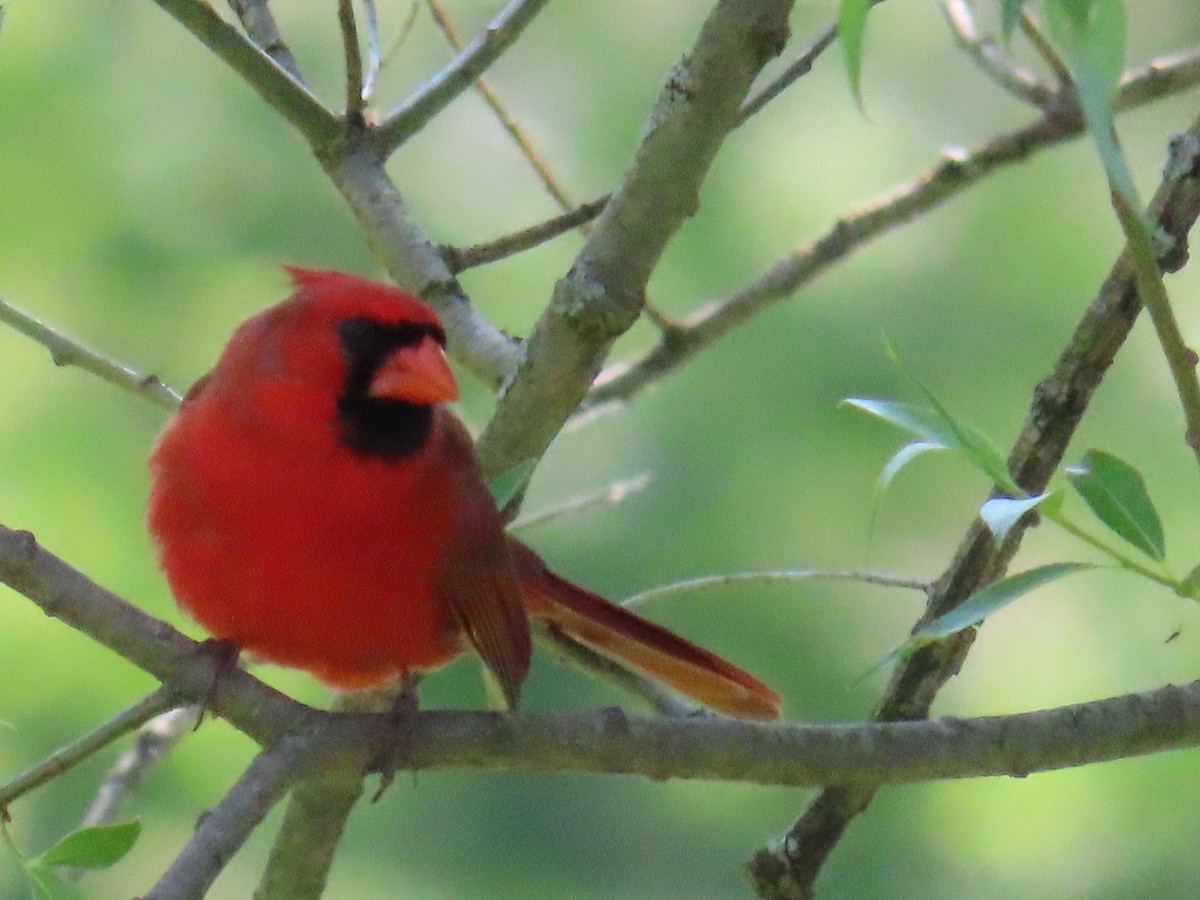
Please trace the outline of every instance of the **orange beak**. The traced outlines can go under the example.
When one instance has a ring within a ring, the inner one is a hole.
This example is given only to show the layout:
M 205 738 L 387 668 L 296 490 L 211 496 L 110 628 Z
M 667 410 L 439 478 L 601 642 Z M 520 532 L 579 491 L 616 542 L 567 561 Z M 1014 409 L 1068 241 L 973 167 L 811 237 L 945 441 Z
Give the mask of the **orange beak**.
M 435 338 L 426 336 L 417 345 L 402 348 L 394 353 L 381 365 L 371 383 L 368 393 L 371 397 L 392 399 L 420 405 L 429 405 L 456 400 L 458 396 L 457 384 L 442 347 Z

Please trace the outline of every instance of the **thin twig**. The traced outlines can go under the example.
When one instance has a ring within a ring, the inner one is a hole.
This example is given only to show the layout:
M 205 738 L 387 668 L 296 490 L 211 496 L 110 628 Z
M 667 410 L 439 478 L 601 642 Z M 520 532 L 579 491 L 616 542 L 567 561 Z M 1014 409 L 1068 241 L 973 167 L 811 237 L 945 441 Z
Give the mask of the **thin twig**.
M 445 246 L 438 248 L 449 269 L 455 273 L 474 267 L 491 263 L 530 249 L 590 222 L 602 211 L 611 195 L 605 195 L 566 213 L 522 230 L 488 242 L 460 248 Z
M 1122 111 L 1142 106 L 1166 96 L 1191 88 L 1200 82 L 1200 45 L 1176 54 L 1156 58 L 1144 67 L 1131 69 L 1121 77 L 1113 104 L 1114 111 Z
M 6 807 L 14 800 L 71 769 L 96 753 L 118 738 L 136 729 L 177 703 L 174 693 L 166 687 L 161 687 L 137 703 L 113 717 L 91 733 L 63 747 L 0 788 L 0 809 Z
M 48 349 L 55 366 L 74 366 L 146 399 L 165 409 L 174 411 L 182 400 L 182 395 L 162 382 L 157 375 L 142 373 L 122 363 L 86 347 L 0 298 L 0 320 Z
M 1050 374 L 1037 387 L 1022 430 L 1009 456 L 1008 467 L 1015 481 L 1029 494 L 1041 493 L 1056 470 L 1099 385 L 1128 336 L 1141 310 L 1128 255 L 1120 256 L 1096 296 L 1087 307 L 1075 331 Z M 759 851 L 749 864 L 752 880 L 763 898 L 809 897 L 816 878 L 852 820 L 868 807 L 878 787 L 831 782 L 815 799 L 781 842 Z M 925 718 L 942 686 L 960 670 L 975 638 L 973 629 L 924 647 L 898 664 L 874 716 L 877 722 Z M 1003 575 L 1033 521 L 1025 519 L 1009 532 L 998 548 L 988 528 L 977 520 L 965 535 L 952 563 L 937 582 L 919 626 L 959 606 L 972 594 Z M 1194 177 L 1165 176 L 1151 205 L 1151 217 L 1173 242 L 1172 252 L 1164 255 L 1164 268 L 1177 269 L 1186 259 L 1187 236 L 1200 214 L 1200 190 Z M 1188 140 L 1200 142 L 1200 119 L 1190 126 Z
M 353 7 L 353 0 L 338 0 L 338 19 L 343 41 L 346 75 L 346 106 L 345 113 L 348 120 L 354 122 L 362 122 L 365 105 L 363 66 L 355 15 Z
M 210 50 L 229 65 L 273 107 L 304 135 L 314 149 L 320 150 L 339 137 L 341 126 L 336 116 L 300 81 L 233 25 L 225 21 L 206 0 L 153 0 L 156 4 L 178 21 Z
M 528 359 L 509 384 L 476 446 L 482 470 L 493 477 L 525 459 L 539 459 L 568 418 L 575 413 L 614 341 L 639 319 L 648 282 L 671 238 L 696 209 L 699 193 L 716 155 L 734 125 L 756 75 L 785 46 L 792 0 L 718 0 L 703 24 L 692 50 L 664 81 L 640 143 L 619 186 L 565 276 L 557 282 L 551 301 L 528 338 Z
M 176 708 L 157 716 L 140 728 L 130 748 L 120 757 L 99 789 L 82 822 L 85 827 L 113 822 L 120 814 L 128 798 L 137 790 L 146 776 L 165 756 L 168 751 L 180 740 L 193 732 L 202 709 L 195 704 Z
M 1200 463 L 1200 379 L 1197 375 L 1198 354 L 1185 341 L 1165 287 L 1150 232 L 1142 221 L 1137 210 L 1132 209 L 1126 198 L 1113 186 L 1112 201 L 1128 240 L 1128 250 L 1140 301 L 1150 316 L 1177 389 L 1187 427 L 1186 442 Z M 1194 149 L 1197 142 L 1192 139 L 1193 154 L 1189 164 L 1183 166 L 1185 180 L 1193 182 L 1196 163 Z M 1179 161 L 1173 159 L 1167 170 L 1179 169 Z
M 470 87 L 478 77 L 508 49 L 546 4 L 547 0 L 511 0 L 498 16 L 456 56 L 454 60 L 387 116 L 377 130 L 378 145 L 384 156 L 390 154 L 464 91 Z
M 564 211 L 570 211 L 575 205 L 536 149 L 522 127 L 508 111 L 496 93 L 481 75 L 473 79 L 475 87 L 532 168 L 546 190 Z M 463 43 L 438 0 L 426 0 L 428 8 L 447 41 L 458 54 L 464 50 Z
M 644 473 L 633 478 L 614 482 L 602 491 L 572 497 L 560 503 L 533 513 L 521 515 L 509 525 L 509 530 L 519 530 L 568 517 L 572 517 L 599 507 L 608 507 L 619 503 L 645 488 L 651 480 L 649 473 Z
M 818 58 L 833 44 L 837 36 L 837 25 L 831 25 L 814 41 L 778 76 L 759 92 L 744 103 L 736 123 L 740 125 L 762 109 L 801 78 L 809 73 Z M 872 6 L 881 4 L 885 0 L 872 0 Z
M 739 114 L 738 123 L 740 125 L 757 113 L 801 78 L 809 73 L 816 61 L 837 38 L 837 26 L 830 26 L 793 62 L 778 76 L 759 92 L 744 103 Z
M 1055 78 L 1061 86 L 1071 85 L 1073 81 L 1068 67 L 1047 39 L 1045 38 L 1032 15 L 1027 8 L 1022 10 L 1020 18 L 1020 25 L 1022 32 L 1030 42 L 1034 49 L 1051 70 Z
M 1055 88 L 1042 82 L 1031 69 L 1018 63 L 1002 50 L 995 41 L 982 35 L 978 29 L 972 8 L 966 0 L 943 0 L 941 7 L 955 41 L 980 70 L 1002 88 L 1020 100 L 1043 109 L 1056 93 Z
M 113 823 L 121 818 L 125 805 L 136 792 L 145 778 L 179 740 L 193 732 L 202 708 L 196 704 L 176 708 L 155 717 L 140 728 L 134 738 L 132 745 L 117 761 L 97 791 L 92 803 L 81 822 L 81 827 L 91 827 Z M 78 880 L 91 870 L 71 866 L 62 870 L 61 874 L 70 880 Z
M 201 900 L 228 861 L 256 827 L 312 765 L 314 755 L 312 743 L 295 737 L 286 737 L 268 749 L 260 753 L 222 799 L 201 818 L 192 837 L 180 854 L 143 900 Z
M 288 73 L 300 84 L 308 85 L 291 50 L 284 40 L 269 5 L 269 0 L 229 0 L 229 4 L 237 16 L 249 38 L 281 68 Z
M 387 66 L 412 32 L 420 9 L 420 0 L 409 0 L 408 4 L 409 8 L 408 13 L 391 45 L 383 52 L 380 64 L 381 69 Z
M 377 84 L 382 64 L 381 48 L 377 13 L 374 0 L 361 0 L 367 29 L 367 65 L 362 90 L 362 97 L 364 105 L 368 103 L 373 95 Z
M 1044 116 L 1017 130 L 993 138 L 971 150 L 947 153 L 940 163 L 888 194 L 840 218 L 824 235 L 780 261 L 765 274 L 733 296 L 705 306 L 683 320 L 676 329 L 641 358 L 612 365 L 601 373 L 583 405 L 585 409 L 609 403 L 625 402 L 643 388 L 663 377 L 718 339 L 790 295 L 869 242 L 953 198 L 998 169 L 1022 161 L 1034 152 L 1084 134 L 1085 124 L 1076 104 L 1049 103 Z M 1192 87 L 1200 81 L 1200 48 L 1182 54 L 1158 59 L 1143 68 L 1130 71 L 1120 80 L 1113 110 L 1128 110 Z
M 811 580 L 844 580 L 879 586 L 902 588 L 928 594 L 932 586 L 927 582 L 886 573 L 849 569 L 788 569 L 711 575 L 683 580 L 651 588 L 629 596 L 620 602 L 622 606 L 629 607 L 639 606 L 651 600 L 682 593 L 693 592 L 739 584 L 762 585 L 771 585 Z

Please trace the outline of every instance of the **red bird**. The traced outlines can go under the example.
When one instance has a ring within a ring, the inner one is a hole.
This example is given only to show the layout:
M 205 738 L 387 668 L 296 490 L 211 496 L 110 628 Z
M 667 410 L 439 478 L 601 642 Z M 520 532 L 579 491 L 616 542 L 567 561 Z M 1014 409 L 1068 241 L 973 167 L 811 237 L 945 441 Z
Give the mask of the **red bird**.
M 444 404 L 457 398 L 457 384 L 444 354 L 446 336 L 436 314 L 421 301 L 393 287 L 335 272 L 289 269 L 297 289 L 291 298 L 249 319 L 236 331 L 213 370 L 194 386 L 160 437 L 150 459 L 152 482 L 147 520 L 165 573 L 178 603 L 212 633 L 267 661 L 303 669 L 336 688 L 356 690 L 435 669 L 472 649 L 497 677 L 510 707 L 515 707 L 531 656 L 529 619 L 543 621 L 620 663 L 649 674 L 711 708 L 743 718 L 776 719 L 781 701 L 766 685 L 715 655 L 553 574 L 533 551 L 508 535 L 474 458 L 468 431 Z

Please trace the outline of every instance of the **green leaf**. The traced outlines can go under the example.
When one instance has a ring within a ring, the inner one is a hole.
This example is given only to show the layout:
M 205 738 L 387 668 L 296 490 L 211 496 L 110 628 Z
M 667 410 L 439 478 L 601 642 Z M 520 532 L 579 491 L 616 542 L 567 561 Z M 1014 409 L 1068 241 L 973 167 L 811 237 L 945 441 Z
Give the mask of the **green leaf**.
M 84 900 L 84 896 L 80 889 L 65 879 L 52 869 L 37 865 L 30 865 L 26 871 L 32 893 L 35 900 Z
M 67 835 L 51 847 L 35 861 L 36 865 L 51 867 L 67 866 L 94 869 L 109 867 L 126 855 L 139 837 L 141 825 L 137 820 L 118 824 L 82 828 Z
M 1056 491 L 1027 498 L 993 498 L 984 503 L 980 511 L 980 516 L 987 525 L 997 541 L 1001 541 L 1026 513 L 1060 496 Z
M 1165 542 L 1161 522 L 1147 491 L 1142 475 L 1128 463 L 1103 451 L 1089 450 L 1078 465 L 1065 470 L 1066 475 L 1092 511 L 1110 530 L 1149 556 L 1160 561 L 1165 558 Z
M 1123 195 L 1133 208 L 1142 209 L 1127 163 L 1115 136 L 1111 107 L 1111 99 L 1123 70 L 1125 45 L 1125 15 L 1124 0 L 1047 0 L 1046 17 L 1052 39 L 1063 55 L 1073 79 L 1081 108 L 1113 189 Z
M 1096 567 L 1090 563 L 1055 563 L 1042 566 L 993 582 L 969 597 L 956 608 L 917 630 L 899 652 L 903 658 L 925 645 L 943 639 L 963 630 L 980 624 L 985 618 L 1022 596 L 1037 588 L 1074 572 Z
M 932 441 L 914 441 L 905 445 L 891 457 L 882 470 L 878 479 L 877 492 L 882 494 L 901 470 L 914 460 L 928 452 L 948 449 L 944 444 Z
M 962 454 L 995 482 L 1014 494 L 1023 493 L 1008 473 L 1004 459 L 983 433 L 952 418 L 931 393 L 926 393 L 936 404 L 936 408 L 930 409 L 904 403 L 866 398 L 848 398 L 845 403 L 912 433 L 923 442 L 936 445 Z
M 537 459 L 528 459 L 519 463 L 490 482 L 488 488 L 498 509 L 503 510 L 524 489 L 537 465 Z
M 841 0 L 837 27 L 852 92 L 859 107 L 863 109 L 863 99 L 861 89 L 861 76 L 863 48 L 867 17 L 873 0 Z
M 1002 0 L 1001 13 L 1001 25 L 1002 35 L 1005 43 L 1010 42 L 1020 18 L 1022 10 L 1026 0 Z

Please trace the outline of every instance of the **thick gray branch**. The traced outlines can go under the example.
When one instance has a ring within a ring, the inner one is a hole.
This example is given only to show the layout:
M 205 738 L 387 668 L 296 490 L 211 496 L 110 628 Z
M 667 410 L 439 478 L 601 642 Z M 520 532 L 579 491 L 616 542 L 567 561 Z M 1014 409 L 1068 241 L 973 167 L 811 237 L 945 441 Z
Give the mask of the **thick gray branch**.
M 861 785 L 997 775 L 1017 775 L 1200 744 L 1200 684 L 1169 686 L 1148 693 L 1011 716 L 840 725 L 756 724 L 713 715 L 681 718 L 630 716 L 617 709 L 555 715 L 478 712 L 421 712 L 412 718 L 411 767 L 631 773 L 654 778 L 701 778 L 787 785 Z M 229 808 L 259 811 L 286 779 L 375 768 L 391 720 L 390 716 L 315 711 L 274 692 L 243 671 L 231 671 L 223 679 L 214 706 L 229 723 L 269 747 L 286 747 L 260 758 L 256 775 L 248 775 Z M 167 683 L 180 696 L 200 697 L 207 691 L 213 669 L 196 644 L 94 584 L 21 533 L 0 527 L 0 580 Z
M 259 755 L 220 801 L 200 818 L 192 838 L 168 870 L 150 891 L 145 894 L 143 900 L 201 900 L 231 858 L 275 804 L 279 802 L 301 775 L 312 767 L 313 743 L 305 738 L 290 736 L 284 738 Z
M 1037 386 L 1024 426 L 1010 454 L 1008 465 L 1018 484 L 1032 495 L 1042 491 L 1056 470 L 1094 394 L 1141 312 L 1129 262 L 1125 254 L 1118 258 L 1095 300 L 1090 304 L 1051 374 Z M 875 791 L 871 786 L 834 783 L 819 794 L 779 846 L 760 850 L 748 866 L 760 896 L 796 900 L 813 896 L 813 883 L 850 822 L 870 804 Z M 881 722 L 926 717 L 940 689 L 961 667 L 973 642 L 975 631 L 971 630 L 923 648 L 897 666 L 874 717 Z M 958 606 L 981 587 L 1003 575 L 1032 522 L 1026 520 L 1013 529 L 998 549 L 988 529 L 977 520 L 968 531 L 955 558 L 937 584 L 918 626 Z M 1174 271 L 1186 261 L 1188 234 L 1200 214 L 1200 187 L 1193 167 L 1166 175 L 1151 204 L 1151 214 L 1173 242 L 1161 261 L 1164 271 Z M 1199 119 L 1189 129 L 1192 142 L 1200 142 Z
M 759 70 L 786 44 L 790 0 L 721 0 L 708 17 L 692 51 L 676 66 L 663 88 L 647 122 L 645 135 L 632 163 L 567 275 L 556 286 L 551 303 L 528 338 L 529 358 L 502 399 L 479 444 L 478 453 L 484 471 L 492 476 L 527 458 L 539 458 L 569 416 L 575 411 L 614 341 L 631 326 L 641 311 L 647 281 L 672 235 L 698 207 L 700 187 L 721 144 L 738 119 L 739 111 Z

